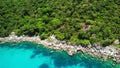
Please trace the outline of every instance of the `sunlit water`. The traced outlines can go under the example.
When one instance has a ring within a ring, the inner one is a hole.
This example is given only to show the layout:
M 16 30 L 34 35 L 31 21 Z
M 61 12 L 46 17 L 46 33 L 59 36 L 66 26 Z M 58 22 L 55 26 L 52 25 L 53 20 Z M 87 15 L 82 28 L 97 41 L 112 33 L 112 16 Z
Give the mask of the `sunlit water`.
M 69 56 L 66 52 L 62 51 L 58 51 L 46 48 L 41 45 L 38 45 L 34 43 L 29 42 L 13 43 L 12 43 L 8 42 L 10 43 L 0 44 L 0 68 L 120 68 L 120 64 L 115 64 L 112 60 L 104 61 L 99 60 L 101 59 L 96 58 L 92 58 L 91 56 L 83 54 L 76 54 L 72 56 Z

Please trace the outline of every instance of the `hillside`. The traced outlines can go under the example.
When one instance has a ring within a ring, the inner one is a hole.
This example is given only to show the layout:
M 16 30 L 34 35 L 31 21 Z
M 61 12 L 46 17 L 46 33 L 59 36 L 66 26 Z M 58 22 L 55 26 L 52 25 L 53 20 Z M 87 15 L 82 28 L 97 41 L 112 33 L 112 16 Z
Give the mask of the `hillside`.
M 51 35 L 55 35 L 57 39 L 62 40 L 64 40 L 70 42 L 74 44 L 79 44 L 86 45 L 100 42 L 103 46 L 107 46 L 108 45 L 113 44 L 114 40 L 116 39 L 120 40 L 120 0 L 1 0 L 0 3 L 0 36 L 3 37 L 7 36 L 13 31 L 18 35 L 26 35 L 31 36 L 38 35 L 43 39 L 47 38 Z

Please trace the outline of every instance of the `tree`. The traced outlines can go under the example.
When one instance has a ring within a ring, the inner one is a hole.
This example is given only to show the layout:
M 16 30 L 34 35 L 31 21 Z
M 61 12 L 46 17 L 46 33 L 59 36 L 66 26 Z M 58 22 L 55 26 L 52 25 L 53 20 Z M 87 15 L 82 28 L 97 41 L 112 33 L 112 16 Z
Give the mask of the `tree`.
M 74 44 L 80 44 L 80 40 L 79 39 L 75 37 L 71 37 L 70 40 L 71 43 Z
M 61 25 L 62 24 L 60 20 L 56 18 L 53 18 L 50 22 L 49 24 L 55 28 Z
M 57 39 L 62 40 L 66 39 L 65 38 L 65 35 L 57 30 L 53 32 L 55 33 L 53 34 L 55 34 Z

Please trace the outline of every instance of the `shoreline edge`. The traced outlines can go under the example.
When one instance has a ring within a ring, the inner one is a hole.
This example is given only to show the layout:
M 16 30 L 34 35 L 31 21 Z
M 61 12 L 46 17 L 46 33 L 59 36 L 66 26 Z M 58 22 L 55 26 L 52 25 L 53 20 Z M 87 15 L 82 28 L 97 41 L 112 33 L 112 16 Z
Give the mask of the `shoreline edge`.
M 61 50 L 68 51 L 66 52 L 70 55 L 74 55 L 72 54 L 79 52 L 86 53 L 94 57 L 98 57 L 104 59 L 102 60 L 106 60 L 110 58 L 113 58 L 114 61 L 118 63 L 120 63 L 120 49 L 116 47 L 112 46 L 103 47 L 97 44 L 86 46 L 88 47 L 84 47 L 80 45 L 76 45 L 69 43 L 67 43 L 64 41 L 57 40 L 54 35 L 50 36 L 50 37 L 49 39 L 41 40 L 39 36 L 35 36 L 31 37 L 27 36 L 22 35 L 24 36 L 19 36 L 19 37 L 14 34 L 14 32 L 12 32 L 11 35 L 7 36 L 9 37 L 3 37 L 5 38 L 0 37 L 0 39 L 1 43 L 10 42 L 20 42 L 24 41 L 35 42 L 35 43 L 44 45 L 44 46 L 52 49 Z

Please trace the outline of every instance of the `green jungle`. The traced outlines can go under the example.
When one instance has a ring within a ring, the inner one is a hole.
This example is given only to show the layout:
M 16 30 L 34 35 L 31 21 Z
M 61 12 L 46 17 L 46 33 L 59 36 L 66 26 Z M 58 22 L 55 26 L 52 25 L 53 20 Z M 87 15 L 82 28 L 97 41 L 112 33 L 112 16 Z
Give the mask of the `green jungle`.
M 41 39 L 45 39 L 52 35 L 55 35 L 57 39 L 62 40 L 69 42 L 70 42 L 73 44 L 79 45 L 80 44 L 86 46 L 90 44 L 100 43 L 103 46 L 107 46 L 113 44 L 115 47 L 116 46 L 120 47 L 120 44 L 116 45 L 113 43 L 116 39 L 120 40 L 120 0 L 0 0 L 0 36 L 3 37 L 9 36 L 10 33 L 14 31 L 18 36 L 23 35 L 31 36 L 35 36 L 39 35 Z

